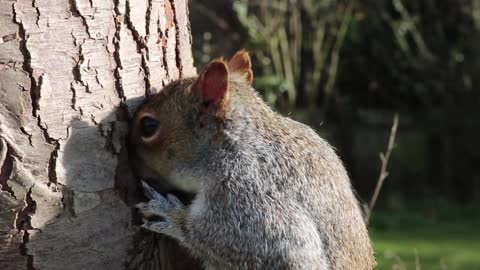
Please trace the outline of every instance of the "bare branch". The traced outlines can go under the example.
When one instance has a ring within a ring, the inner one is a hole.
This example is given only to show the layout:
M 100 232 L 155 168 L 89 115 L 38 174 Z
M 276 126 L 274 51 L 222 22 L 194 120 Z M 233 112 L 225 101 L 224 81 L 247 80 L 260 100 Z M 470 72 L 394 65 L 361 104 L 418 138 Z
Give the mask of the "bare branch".
M 418 251 L 415 247 L 414 251 L 415 259 L 415 270 L 421 270 L 421 266 L 419 257 L 418 252 Z
M 387 170 L 390 157 L 393 150 L 395 146 L 395 140 L 397 131 L 398 123 L 398 115 L 394 115 L 393 124 L 391 130 L 387 147 L 385 153 L 380 153 L 381 167 L 379 177 L 375 188 L 374 193 L 369 204 L 366 215 L 366 223 L 368 224 L 370 217 L 379 195 L 385 180 L 389 174 Z

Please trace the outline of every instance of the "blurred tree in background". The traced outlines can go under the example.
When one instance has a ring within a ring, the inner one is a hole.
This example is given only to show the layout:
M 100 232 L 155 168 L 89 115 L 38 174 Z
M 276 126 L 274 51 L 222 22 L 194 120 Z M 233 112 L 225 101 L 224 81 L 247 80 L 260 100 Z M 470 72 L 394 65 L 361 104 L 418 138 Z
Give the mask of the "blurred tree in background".
M 256 88 L 270 104 L 278 110 L 315 127 L 336 146 L 352 177 L 353 183 L 365 202 L 372 193 L 378 174 L 378 153 L 385 147 L 393 113 L 400 112 L 400 123 L 397 146 L 393 154 L 389 178 L 382 195 L 383 205 L 394 206 L 406 201 L 443 198 L 461 203 L 470 203 L 480 200 L 480 144 L 479 140 L 480 126 L 480 0 L 423 0 L 278 0 L 274 1 L 244 0 L 215 1 L 211 0 L 191 0 L 190 6 L 196 64 L 204 64 L 214 57 L 231 54 L 239 48 L 246 47 L 253 56 Z

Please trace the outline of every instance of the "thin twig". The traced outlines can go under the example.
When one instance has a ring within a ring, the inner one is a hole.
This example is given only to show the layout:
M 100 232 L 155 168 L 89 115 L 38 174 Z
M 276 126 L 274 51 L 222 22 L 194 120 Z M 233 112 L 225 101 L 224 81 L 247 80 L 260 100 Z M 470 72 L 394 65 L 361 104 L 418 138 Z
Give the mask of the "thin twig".
M 448 270 L 448 266 L 445 261 L 444 258 L 441 258 L 440 261 L 440 269 L 443 270 Z
M 380 173 L 377 183 L 366 214 L 366 223 L 368 224 L 370 217 L 377 200 L 382 187 L 385 180 L 388 176 L 388 170 L 387 172 L 388 164 L 389 160 L 392 152 L 395 146 L 395 140 L 397 131 L 398 123 L 398 115 L 394 115 L 393 124 L 391 130 L 387 147 L 385 153 L 380 153 L 381 166 Z
M 407 270 L 406 264 L 405 263 L 400 256 L 399 256 L 395 254 L 394 257 L 394 258 L 396 262 L 392 269 L 393 270 Z
M 421 266 L 419 257 L 418 252 L 418 251 L 415 247 L 414 251 L 415 259 L 415 269 L 417 270 L 421 270 Z

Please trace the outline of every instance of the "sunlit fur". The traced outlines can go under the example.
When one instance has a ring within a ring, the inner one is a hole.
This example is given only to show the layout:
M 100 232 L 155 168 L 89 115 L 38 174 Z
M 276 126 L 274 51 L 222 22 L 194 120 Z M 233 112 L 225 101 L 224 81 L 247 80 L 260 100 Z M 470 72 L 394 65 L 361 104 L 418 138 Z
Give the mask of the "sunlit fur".
M 197 257 L 203 260 L 207 269 L 318 269 L 371 270 L 375 264 L 366 226 L 343 165 L 330 145 L 307 126 L 273 112 L 242 76 L 230 76 L 227 101 L 220 114 L 202 104 L 194 90 L 195 78 L 175 82 L 165 88 L 161 93 L 149 98 L 139 110 L 133 124 L 132 141 L 142 168 L 161 176 L 171 185 L 180 189 L 196 192 L 196 197 L 186 213 L 183 235 L 175 237 Z M 144 142 L 138 132 L 138 121 L 143 113 L 153 114 L 159 119 L 161 127 L 160 136 L 151 142 Z

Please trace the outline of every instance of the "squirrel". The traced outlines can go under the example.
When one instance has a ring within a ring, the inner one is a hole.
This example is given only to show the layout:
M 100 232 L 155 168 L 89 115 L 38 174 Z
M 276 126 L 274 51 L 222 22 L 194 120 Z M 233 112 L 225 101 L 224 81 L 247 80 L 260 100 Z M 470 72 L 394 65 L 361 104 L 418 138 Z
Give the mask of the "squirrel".
M 158 93 L 147 98 L 137 111 L 132 122 L 130 141 L 138 176 L 154 184 L 195 195 L 190 204 L 186 204 L 172 194 L 163 195 L 143 180 L 143 190 L 150 200 L 136 206 L 145 218 L 142 228 L 171 237 L 201 261 L 204 269 L 266 269 L 371 270 L 376 265 L 366 225 L 346 171 L 334 149 L 311 128 L 273 111 L 252 87 L 253 75 L 249 54 L 241 49 L 228 62 L 222 58 L 211 61 L 198 77 L 181 79 L 171 83 Z

